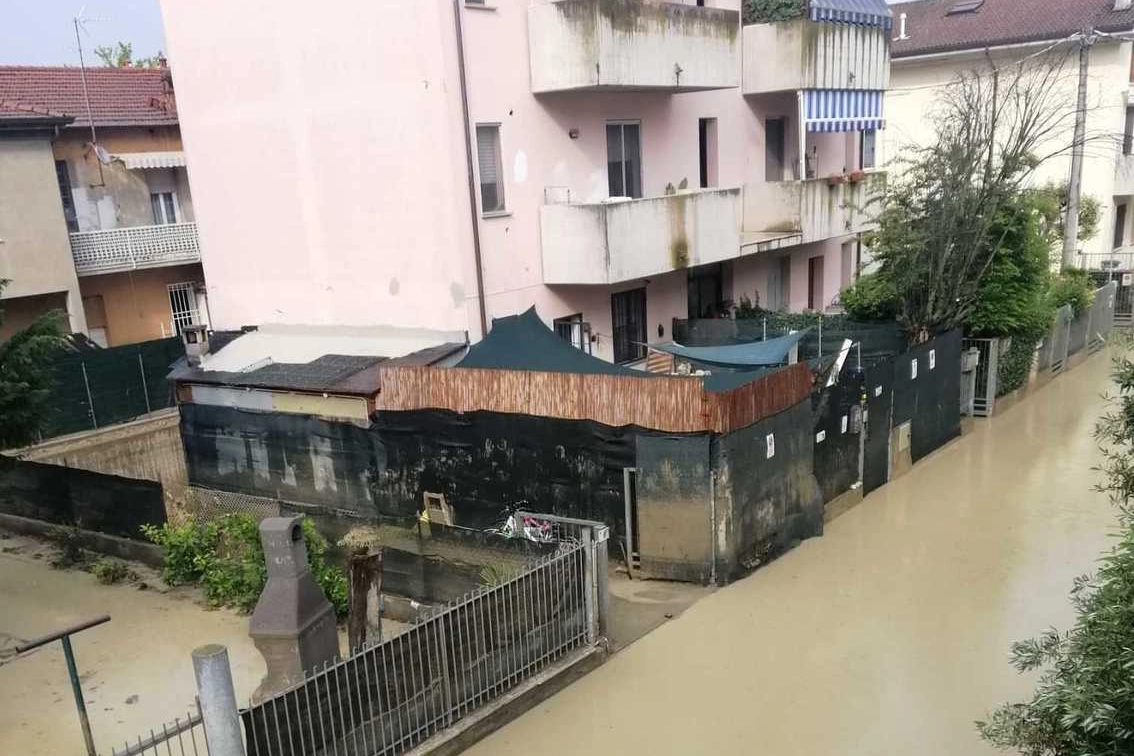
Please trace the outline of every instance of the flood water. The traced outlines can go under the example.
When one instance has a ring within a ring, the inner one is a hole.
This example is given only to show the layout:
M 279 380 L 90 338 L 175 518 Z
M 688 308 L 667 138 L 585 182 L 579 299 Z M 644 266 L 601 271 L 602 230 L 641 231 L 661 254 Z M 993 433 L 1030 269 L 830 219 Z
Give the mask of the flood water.
M 684 614 L 608 660 L 606 664 L 470 750 L 476 756 L 595 753 L 694 754 L 996 754 L 979 739 L 972 722 L 999 702 L 1027 696 L 1035 677 L 1018 675 L 1008 664 L 1009 644 L 1052 626 L 1066 627 L 1073 615 L 1066 597 L 1074 576 L 1091 570 L 1116 520 L 1105 497 L 1091 490 L 1099 457 L 1090 434 L 1109 386 L 1109 358 L 1098 354 L 995 419 L 978 423 L 974 431 L 927 459 L 828 525 L 824 537 L 810 540 L 753 575 L 700 601 Z

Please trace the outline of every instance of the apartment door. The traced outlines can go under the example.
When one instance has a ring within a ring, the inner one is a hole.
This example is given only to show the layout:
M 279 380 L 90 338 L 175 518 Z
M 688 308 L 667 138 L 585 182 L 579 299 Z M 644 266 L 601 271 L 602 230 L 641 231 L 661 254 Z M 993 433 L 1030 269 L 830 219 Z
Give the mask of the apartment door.
M 723 309 L 723 300 L 722 267 L 720 263 L 689 270 L 687 285 L 688 318 L 692 319 L 717 317 Z
M 782 311 L 788 309 L 790 302 L 790 292 L 791 258 L 786 256 L 777 259 L 772 264 L 768 272 L 767 285 L 767 300 L 764 304 L 765 308 L 772 311 Z
M 609 196 L 642 198 L 641 169 L 641 131 L 639 122 L 616 122 L 607 124 L 608 184 Z
M 765 181 L 784 181 L 786 147 L 785 149 L 786 129 L 785 118 L 770 118 L 765 120 Z
M 1121 203 L 1116 205 L 1114 232 L 1113 233 L 1113 248 L 1117 249 L 1124 246 L 1125 240 L 1125 234 L 1127 207 L 1126 203 Z
M 611 296 L 613 345 L 614 359 L 616 363 L 630 362 L 644 358 L 646 354 L 646 288 L 641 288 L 617 293 Z
M 824 298 L 824 259 L 821 255 L 808 259 L 808 310 L 821 312 L 825 309 Z
M 701 118 L 698 122 L 699 160 L 700 166 L 699 179 L 699 187 L 704 188 L 714 187 L 718 185 L 717 169 L 718 163 L 717 132 L 717 118 Z

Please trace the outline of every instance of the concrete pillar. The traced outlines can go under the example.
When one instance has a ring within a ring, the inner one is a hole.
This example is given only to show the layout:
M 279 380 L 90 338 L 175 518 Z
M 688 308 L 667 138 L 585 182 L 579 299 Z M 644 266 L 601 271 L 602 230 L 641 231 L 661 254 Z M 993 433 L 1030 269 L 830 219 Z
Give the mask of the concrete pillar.
M 241 731 L 241 724 L 233 684 L 227 650 L 223 645 L 211 644 L 195 649 L 192 653 L 193 664 L 201 710 L 210 756 L 245 756 Z

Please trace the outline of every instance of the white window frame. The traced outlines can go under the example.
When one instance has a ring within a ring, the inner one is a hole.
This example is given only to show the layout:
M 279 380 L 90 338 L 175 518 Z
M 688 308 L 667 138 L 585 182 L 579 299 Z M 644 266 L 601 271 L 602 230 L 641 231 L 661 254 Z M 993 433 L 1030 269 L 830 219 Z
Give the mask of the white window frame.
M 151 210 L 153 207 L 154 197 L 160 197 L 164 195 L 169 195 L 172 203 L 174 216 L 172 220 L 165 219 L 167 208 L 164 202 L 158 202 L 162 212 L 162 219 L 154 218 L 155 225 L 167 225 L 179 223 L 181 216 L 181 211 L 176 190 L 171 190 L 162 192 L 150 192 L 151 204 Z
M 506 188 L 503 154 L 502 123 L 498 122 L 479 122 L 475 124 L 474 131 L 477 150 L 477 182 L 480 204 L 481 215 L 486 218 L 503 216 L 509 214 L 507 207 L 507 186 Z M 497 178 L 498 206 L 490 209 L 486 206 L 483 188 L 484 184 L 481 174 L 480 129 L 495 129 L 496 168 Z
M 185 326 L 202 324 L 196 292 L 196 284 L 192 282 L 181 282 L 167 285 L 167 298 L 170 306 L 171 322 L 171 335 L 179 335 Z M 185 306 L 181 308 L 174 306 L 178 293 L 184 297 Z

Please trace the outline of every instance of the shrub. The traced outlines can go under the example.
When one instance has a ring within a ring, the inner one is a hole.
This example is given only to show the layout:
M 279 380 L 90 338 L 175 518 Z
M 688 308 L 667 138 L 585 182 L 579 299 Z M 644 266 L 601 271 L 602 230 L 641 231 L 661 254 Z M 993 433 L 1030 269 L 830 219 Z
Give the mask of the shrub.
M 1008 351 L 1000 356 L 998 365 L 997 386 L 997 397 L 1002 396 L 1023 386 L 1026 382 L 1030 372 L 1036 349 L 1041 339 L 1032 336 L 1020 335 L 1013 337 Z
M 160 528 L 149 526 L 142 528 L 146 537 L 164 549 L 163 579 L 170 585 L 201 584 L 208 602 L 214 606 L 231 606 L 243 612 L 250 612 L 255 606 L 267 580 L 266 566 L 257 521 L 247 514 L 228 514 L 217 520 L 206 522 L 191 518 L 177 525 L 167 523 Z M 302 521 L 311 573 L 340 617 L 346 615 L 349 595 L 347 577 L 343 571 L 327 562 L 327 542 L 317 531 L 309 518 Z
M 91 565 L 90 570 L 99 582 L 105 585 L 109 585 L 124 581 L 132 581 L 137 579 L 137 574 L 122 560 L 108 557 L 104 557 L 97 560 Z
M 77 526 L 59 528 L 53 531 L 51 537 L 56 542 L 57 550 L 55 555 L 51 562 L 52 566 L 59 569 L 68 569 L 74 567 L 85 567 L 89 560 L 89 555 L 82 546 L 83 539 L 80 530 Z
M 804 17 L 806 10 L 806 0 L 745 0 L 743 7 L 743 20 L 745 24 L 766 23 L 789 21 Z
M 1049 293 L 1049 300 L 1055 309 L 1067 303 L 1071 306 L 1074 315 L 1077 316 L 1091 306 L 1094 294 L 1093 286 L 1088 271 L 1073 269 L 1065 269 L 1052 283 Z
M 853 320 L 864 321 L 893 320 L 897 313 L 897 291 L 890 279 L 882 273 L 873 273 L 860 276 L 856 281 L 841 292 L 840 301 L 846 314 Z

